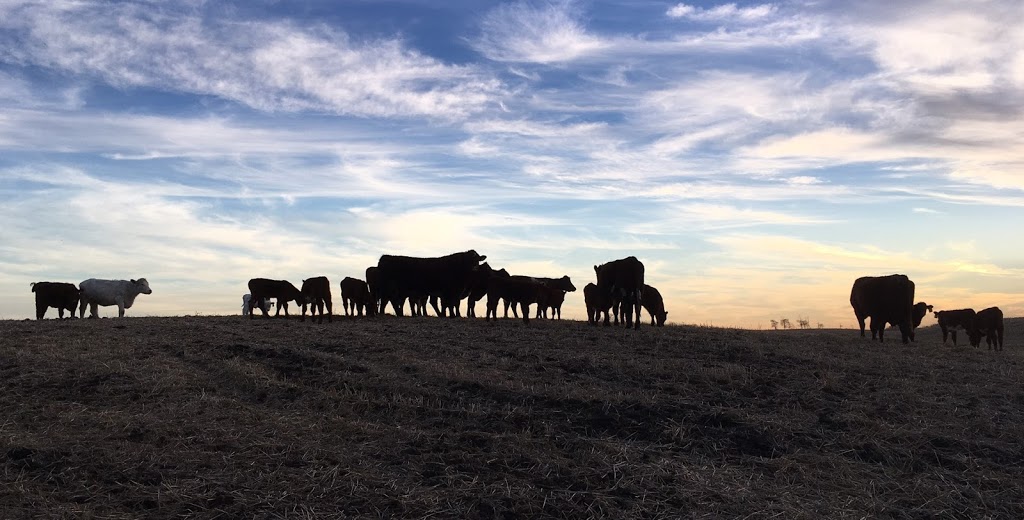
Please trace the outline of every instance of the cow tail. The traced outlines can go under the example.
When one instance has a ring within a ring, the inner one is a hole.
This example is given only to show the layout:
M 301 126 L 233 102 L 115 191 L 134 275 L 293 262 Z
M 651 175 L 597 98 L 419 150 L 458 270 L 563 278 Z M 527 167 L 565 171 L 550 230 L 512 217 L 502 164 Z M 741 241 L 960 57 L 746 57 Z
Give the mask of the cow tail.
M 36 292 L 34 287 L 36 283 L 37 282 L 30 282 L 31 292 Z

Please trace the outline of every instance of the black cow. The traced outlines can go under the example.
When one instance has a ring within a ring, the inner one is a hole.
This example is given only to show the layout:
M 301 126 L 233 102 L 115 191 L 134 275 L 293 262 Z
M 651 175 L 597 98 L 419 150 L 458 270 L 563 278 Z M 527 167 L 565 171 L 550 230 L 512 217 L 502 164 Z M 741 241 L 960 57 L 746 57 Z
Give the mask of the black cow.
M 598 286 L 608 291 L 614 301 L 617 300 L 625 306 L 625 323 L 627 328 L 639 329 L 641 320 L 642 294 L 644 285 L 644 264 L 633 256 L 594 266 Z M 634 323 L 634 310 L 636 318 Z
M 1003 314 L 1001 310 L 997 307 L 990 307 L 978 312 L 977 311 L 974 330 L 974 336 L 970 338 L 972 346 L 976 347 L 980 347 L 980 339 L 982 335 L 986 336 L 986 342 L 990 351 L 995 346 L 998 351 L 1003 350 L 1004 331 Z
M 662 295 L 656 288 L 645 284 L 643 291 L 643 307 L 647 310 L 651 317 L 651 325 L 664 326 L 667 316 Z
M 327 313 L 328 321 L 332 323 L 332 298 L 329 280 L 324 275 L 303 280 L 301 289 L 302 297 L 301 305 L 302 309 L 300 321 L 304 321 L 306 309 L 308 304 L 310 308 L 311 320 L 319 311 L 318 323 L 322 323 L 324 314 L 325 306 Z
M 378 263 L 378 293 L 381 299 L 381 313 L 386 303 L 390 302 L 399 316 L 403 314 L 403 305 L 406 298 L 413 297 L 435 296 L 440 298 L 441 305 L 447 308 L 453 305 L 457 305 L 470 283 L 473 271 L 486 257 L 472 250 L 439 257 L 425 258 L 389 255 L 382 255 Z M 435 304 L 435 311 L 439 316 L 443 314 Z
M 546 291 L 551 291 L 552 289 L 529 277 L 515 277 L 506 275 L 498 275 L 492 276 L 488 283 L 486 310 L 486 317 L 488 321 L 492 318 L 497 319 L 497 309 L 499 300 L 503 300 L 506 306 L 513 305 L 513 312 L 515 316 L 515 305 L 519 305 L 521 310 L 524 323 L 529 324 L 529 308 L 531 304 L 536 303 L 542 298 Z
M 374 311 L 375 315 L 379 308 L 382 315 L 386 302 L 381 300 L 380 291 L 380 277 L 378 268 L 375 265 L 367 268 L 365 272 L 367 285 L 370 293 L 370 297 L 374 303 Z
M 877 336 L 880 342 L 884 342 L 885 324 L 891 323 L 899 327 L 904 345 L 914 338 L 914 301 L 915 284 L 905 275 L 895 274 L 881 277 L 862 277 L 855 280 L 851 292 L 850 300 L 859 324 L 861 337 L 865 337 L 865 319 L 871 317 L 870 327 L 872 332 L 872 341 Z
M 551 319 L 561 319 L 560 311 L 565 299 L 566 292 L 561 290 L 555 289 L 548 286 L 541 294 L 538 302 L 537 313 L 537 317 L 548 318 L 548 309 L 551 309 Z
M 545 291 L 541 293 L 536 315 L 537 318 L 547 318 L 547 312 L 548 308 L 552 308 L 552 318 L 554 318 L 556 311 L 559 320 L 561 306 L 564 302 L 564 297 L 567 292 L 574 292 L 577 290 L 575 286 L 568 275 L 558 278 L 536 277 L 529 277 L 534 280 L 555 291 Z M 506 308 L 506 318 L 507 316 L 507 306 Z
M 475 310 L 476 303 L 482 299 L 487 293 L 488 282 L 492 276 L 508 276 L 507 272 L 504 268 L 494 271 L 486 261 L 475 268 L 473 270 L 468 287 L 466 289 L 465 296 L 467 299 L 467 317 L 476 317 Z
M 538 294 L 536 300 L 538 304 L 536 318 L 547 317 L 547 308 L 556 307 L 560 320 L 560 310 L 566 292 L 572 292 L 576 291 L 576 287 L 572 283 L 570 277 L 566 275 L 560 278 L 535 277 L 519 275 L 514 275 L 510 277 L 515 280 L 532 282 L 539 284 L 554 290 L 552 291 L 545 291 L 538 289 Z M 507 318 L 510 306 L 515 317 L 518 318 L 515 307 L 508 301 L 504 301 L 504 317 Z M 555 293 L 555 291 L 561 292 L 560 296 Z
M 346 277 L 340 283 L 340 290 L 346 315 L 349 315 L 351 305 L 351 315 L 364 316 L 364 307 L 367 316 L 374 316 L 376 309 L 376 302 L 373 298 L 367 282 L 362 280 L 350 277 Z
M 980 345 L 980 338 L 976 332 L 976 312 L 972 309 L 962 309 L 942 311 L 938 311 L 934 313 L 943 334 L 944 345 L 951 334 L 954 347 L 957 343 L 957 330 L 960 329 L 967 331 L 970 340 L 974 344 L 974 338 L 978 337 L 978 342 Z
M 586 308 L 587 308 L 588 322 L 593 325 L 597 325 L 600 318 L 600 313 L 604 312 L 604 325 L 609 327 L 610 323 L 609 312 L 613 305 L 613 300 L 607 290 L 603 289 L 592 283 L 588 283 L 583 289 Z
M 254 311 L 256 304 L 266 298 L 272 298 L 276 299 L 276 310 L 275 317 L 279 315 L 283 304 L 286 318 L 288 315 L 288 301 L 295 301 L 297 305 L 302 305 L 304 301 L 304 297 L 301 291 L 288 281 L 284 280 L 274 280 L 262 278 L 249 279 L 248 286 L 251 295 L 250 304 L 250 319 L 254 319 Z M 268 318 L 268 311 L 261 308 L 264 318 Z
M 37 320 L 42 320 L 49 307 L 57 307 L 59 318 L 63 319 L 64 309 L 70 310 L 70 317 L 75 318 L 75 309 L 78 305 L 80 294 L 79 288 L 72 283 L 43 281 L 30 284 L 31 290 L 35 295 L 36 314 Z

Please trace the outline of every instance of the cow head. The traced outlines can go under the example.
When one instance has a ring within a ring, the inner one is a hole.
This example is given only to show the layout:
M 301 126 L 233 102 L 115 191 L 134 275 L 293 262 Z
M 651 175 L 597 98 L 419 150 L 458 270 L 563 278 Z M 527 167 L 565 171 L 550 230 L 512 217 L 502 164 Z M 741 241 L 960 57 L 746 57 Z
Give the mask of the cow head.
M 474 258 L 476 263 L 483 262 L 488 257 L 485 255 L 479 255 L 476 251 L 471 249 L 466 252 L 469 257 Z
M 657 326 L 664 326 L 665 323 L 667 319 L 667 311 L 662 311 L 662 312 L 656 315 L 655 317 Z
M 144 278 L 140 278 L 137 280 L 130 280 L 130 282 L 136 289 L 139 293 L 144 294 L 151 294 L 152 292 L 147 280 Z
M 576 291 L 576 288 L 571 281 L 570 276 L 566 275 L 559 279 L 558 279 L 556 284 L 554 284 L 557 288 L 567 292 L 572 292 Z

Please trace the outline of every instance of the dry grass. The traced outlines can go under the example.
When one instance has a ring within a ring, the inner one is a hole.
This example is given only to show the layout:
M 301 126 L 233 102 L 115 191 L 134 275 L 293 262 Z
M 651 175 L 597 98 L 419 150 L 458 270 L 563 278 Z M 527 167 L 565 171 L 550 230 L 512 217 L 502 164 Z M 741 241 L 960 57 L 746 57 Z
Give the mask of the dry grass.
M 0 323 L 0 509 L 5 517 L 155 518 L 188 516 L 290 518 L 397 517 L 426 518 L 596 517 L 965 518 L 1024 518 L 1024 398 L 1021 320 L 1009 320 L 1005 352 L 942 345 L 935 328 L 920 330 L 917 345 L 873 344 L 848 330 L 746 331 L 700 327 L 642 328 L 639 333 L 572 322 L 498 322 L 420 318 L 341 319 L 330 325 L 232 317 L 180 317 Z

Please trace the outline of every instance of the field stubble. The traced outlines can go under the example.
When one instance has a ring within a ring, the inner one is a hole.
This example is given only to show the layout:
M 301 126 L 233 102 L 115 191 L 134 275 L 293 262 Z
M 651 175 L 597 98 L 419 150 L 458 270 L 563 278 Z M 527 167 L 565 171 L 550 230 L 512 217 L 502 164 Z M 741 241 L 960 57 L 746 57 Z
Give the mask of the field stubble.
M 628 331 L 570 321 L 496 322 L 426 318 L 338 319 L 330 325 L 226 316 L 0 322 L 0 509 L 5 517 L 390 517 L 520 518 L 827 517 L 1024 517 L 1024 398 L 1021 320 L 1008 320 L 1006 351 L 943 346 L 935 327 L 920 329 L 917 344 L 873 343 L 848 330 L 758 331 L 679 326 Z

